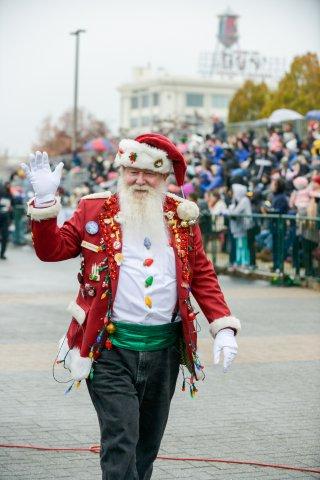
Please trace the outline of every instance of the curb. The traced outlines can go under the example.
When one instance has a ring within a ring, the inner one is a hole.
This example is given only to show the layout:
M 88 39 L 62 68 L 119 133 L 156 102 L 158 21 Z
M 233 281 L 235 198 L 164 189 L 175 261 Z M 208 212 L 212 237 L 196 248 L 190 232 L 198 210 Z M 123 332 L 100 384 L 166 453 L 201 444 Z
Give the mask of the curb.
M 230 271 L 229 267 L 225 266 L 219 266 L 215 265 L 215 269 L 217 274 L 221 274 L 226 275 L 253 280 L 263 280 L 271 282 L 274 278 L 279 279 L 282 277 L 274 273 L 258 270 L 250 271 L 248 272 L 240 270 L 234 270 Z M 320 292 L 320 279 L 316 279 L 311 277 L 303 278 L 304 279 L 299 278 L 297 283 L 292 286 L 298 287 L 307 288 Z M 281 285 L 284 286 L 289 286 L 287 285 Z

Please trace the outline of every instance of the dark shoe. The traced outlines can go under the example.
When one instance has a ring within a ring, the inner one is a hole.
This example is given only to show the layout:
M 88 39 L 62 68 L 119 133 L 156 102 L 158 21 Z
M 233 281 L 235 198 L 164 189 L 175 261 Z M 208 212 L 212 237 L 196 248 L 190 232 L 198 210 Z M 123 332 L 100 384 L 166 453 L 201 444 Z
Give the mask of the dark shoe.
M 4 255 L 1 255 L 0 259 L 5 260 L 8 258 Z

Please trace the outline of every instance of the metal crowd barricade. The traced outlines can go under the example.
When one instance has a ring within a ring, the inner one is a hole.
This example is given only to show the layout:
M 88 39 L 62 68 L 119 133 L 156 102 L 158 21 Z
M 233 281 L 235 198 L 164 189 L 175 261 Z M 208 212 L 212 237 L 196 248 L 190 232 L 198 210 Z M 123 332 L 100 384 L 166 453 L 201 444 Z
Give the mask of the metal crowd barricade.
M 206 231 L 206 251 L 209 257 L 218 268 L 226 268 L 248 272 L 256 270 L 265 273 L 275 273 L 281 275 L 288 275 L 295 278 L 313 277 L 320 280 L 320 217 L 312 217 L 293 215 L 263 214 L 253 214 L 249 215 L 239 215 L 217 216 L 213 217 L 211 232 Z M 245 234 L 239 237 L 239 232 L 244 223 L 247 218 Z M 245 258 L 245 262 L 239 262 L 239 258 Z

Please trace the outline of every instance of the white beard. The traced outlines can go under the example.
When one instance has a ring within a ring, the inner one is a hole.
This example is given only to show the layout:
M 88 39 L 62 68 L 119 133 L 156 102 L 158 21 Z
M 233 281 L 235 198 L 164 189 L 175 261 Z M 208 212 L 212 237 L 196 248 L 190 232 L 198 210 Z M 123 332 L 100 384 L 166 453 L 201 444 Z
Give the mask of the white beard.
M 152 246 L 162 247 L 168 244 L 168 234 L 163 215 L 163 206 L 164 196 L 166 189 L 166 185 L 164 181 L 157 189 L 146 186 L 140 189 L 147 190 L 145 193 L 136 195 L 134 191 L 140 188 L 136 186 L 128 186 L 123 179 L 123 176 L 120 170 L 118 181 L 117 190 L 119 197 L 121 215 L 121 219 L 123 234 L 126 239 L 132 239 L 143 245 L 144 240 L 146 237 L 150 239 Z

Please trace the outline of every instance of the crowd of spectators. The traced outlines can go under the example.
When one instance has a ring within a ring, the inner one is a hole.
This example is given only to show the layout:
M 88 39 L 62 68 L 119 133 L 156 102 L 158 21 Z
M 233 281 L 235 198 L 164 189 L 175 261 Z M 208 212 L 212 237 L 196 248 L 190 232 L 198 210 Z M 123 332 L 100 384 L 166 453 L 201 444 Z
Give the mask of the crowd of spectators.
M 188 162 L 188 178 L 183 188 L 185 196 L 197 200 L 201 208 L 200 223 L 207 243 L 215 238 L 215 249 L 225 249 L 229 254 L 229 262 L 231 267 L 257 268 L 257 259 L 272 262 L 271 270 L 278 271 L 282 270 L 284 260 L 291 260 L 298 274 L 302 265 L 306 275 L 313 275 L 317 261 L 319 264 L 319 223 L 308 219 L 320 216 L 320 133 L 319 122 L 310 122 L 306 137 L 301 139 L 289 122 L 278 128 L 270 128 L 261 134 L 251 131 L 227 137 L 223 128 L 220 136 L 212 134 L 203 138 L 198 135 L 191 136 L 185 155 Z M 281 219 L 278 215 L 289 215 L 290 218 Z
M 319 222 L 307 219 L 320 216 L 320 122 L 309 122 L 307 136 L 301 139 L 290 122 L 276 128 L 272 127 L 261 133 L 252 130 L 229 136 L 223 123 L 215 118 L 211 134 L 205 136 L 193 133 L 181 135 L 177 132 L 171 132 L 172 139 L 184 155 L 188 165 L 185 183 L 181 190 L 175 183 L 174 176 L 169 177 L 168 191 L 196 201 L 200 208 L 200 224 L 206 249 L 227 254 L 230 268 L 256 269 L 258 260 L 271 262 L 271 270 L 278 271 L 282 269 L 284 260 L 291 260 L 298 274 L 302 265 L 306 275 L 312 275 L 320 256 L 319 239 Z M 116 152 L 117 138 L 110 143 L 114 148 L 106 152 L 78 154 L 76 159 L 64 158 L 65 168 L 59 193 L 62 199 L 63 209 L 58 221 L 61 225 L 72 213 L 81 197 L 86 194 L 103 190 L 116 190 L 117 173 L 112 166 Z M 12 203 L 22 204 L 32 193 L 20 169 L 11 174 L 9 189 L 12 193 Z M 293 221 L 291 217 L 284 220 L 278 218 L 278 214 L 294 216 L 299 221 Z

